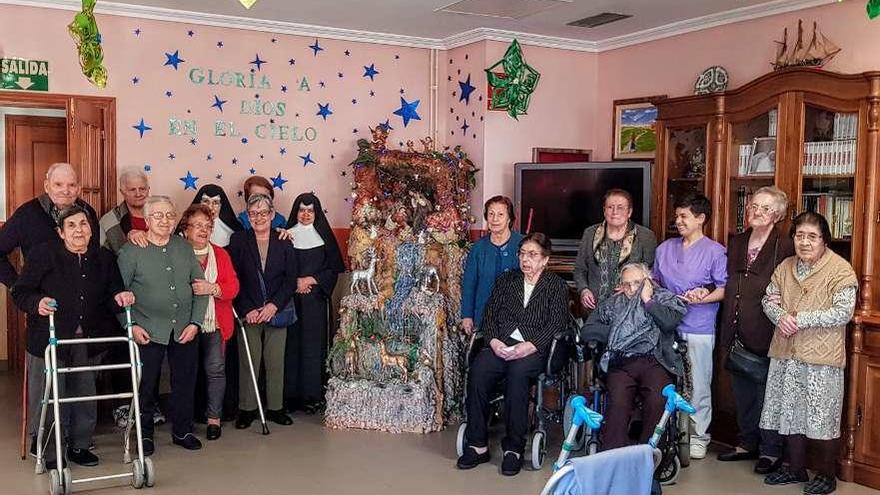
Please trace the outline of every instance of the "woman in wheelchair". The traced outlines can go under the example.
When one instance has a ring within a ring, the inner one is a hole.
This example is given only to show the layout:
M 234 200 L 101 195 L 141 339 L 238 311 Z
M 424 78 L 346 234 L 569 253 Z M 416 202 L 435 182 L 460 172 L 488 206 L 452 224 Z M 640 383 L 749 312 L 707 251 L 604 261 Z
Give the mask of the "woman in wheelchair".
M 511 476 L 520 472 L 529 424 L 529 387 L 544 368 L 549 350 L 555 334 L 566 329 L 570 319 L 568 304 L 568 287 L 558 275 L 544 272 L 551 250 L 551 242 L 543 233 L 532 233 L 523 238 L 519 246 L 519 263 L 521 271 L 506 272 L 498 278 L 492 292 L 480 327 L 488 344 L 472 360 L 469 368 L 466 399 L 467 425 L 465 434 L 466 446 L 457 463 L 458 469 L 470 469 L 489 461 L 488 438 L 488 425 L 491 393 L 504 380 L 504 416 L 506 423 L 506 435 L 502 441 L 503 458 L 502 474 Z
M 607 344 L 605 353 L 601 356 L 600 368 L 606 372 L 607 404 L 601 442 L 602 451 L 629 445 L 628 431 L 637 393 L 641 397 L 643 406 L 642 429 L 637 442 L 646 443 L 662 414 L 665 400 L 660 393 L 664 386 L 674 382 L 674 376 L 683 373 L 681 358 L 674 350 L 676 328 L 687 309 L 681 299 L 651 281 L 649 268 L 641 263 L 630 263 L 621 268 L 621 280 L 616 293 L 600 303 L 581 330 L 581 337 L 584 342 L 596 341 Z

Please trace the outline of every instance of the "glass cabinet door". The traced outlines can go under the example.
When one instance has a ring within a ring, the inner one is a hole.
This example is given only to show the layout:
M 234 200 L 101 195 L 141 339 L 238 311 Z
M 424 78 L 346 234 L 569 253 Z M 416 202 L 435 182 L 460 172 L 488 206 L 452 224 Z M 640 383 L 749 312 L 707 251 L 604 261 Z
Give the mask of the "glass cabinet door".
M 855 171 L 857 156 L 858 112 L 839 112 L 806 104 L 804 110 L 804 116 L 801 195 L 798 210 L 821 213 L 829 223 L 832 239 L 830 247 L 838 254 L 846 259 L 851 260 L 854 212 Z
M 729 151 L 727 176 L 729 181 L 728 185 L 727 232 L 728 236 L 741 232 L 748 228 L 747 208 L 755 191 L 761 187 L 774 185 L 777 168 L 777 132 L 779 111 L 776 107 L 766 112 L 744 121 L 729 123 Z
M 699 126 L 669 128 L 668 143 L 666 147 L 667 179 L 666 218 L 665 230 L 662 237 L 667 238 L 677 236 L 678 232 L 674 224 L 674 204 L 678 198 L 692 192 L 705 193 L 705 182 L 707 159 L 707 128 L 704 124 Z

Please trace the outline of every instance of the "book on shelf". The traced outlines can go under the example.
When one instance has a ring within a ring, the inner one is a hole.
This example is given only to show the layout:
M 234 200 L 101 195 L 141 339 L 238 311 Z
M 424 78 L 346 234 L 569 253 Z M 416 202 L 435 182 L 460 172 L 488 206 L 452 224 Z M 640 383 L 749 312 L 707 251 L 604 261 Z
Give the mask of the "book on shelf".
M 833 141 L 817 142 L 804 142 L 804 159 L 803 174 L 808 175 L 850 175 L 855 173 L 856 149 L 856 139 L 850 139 Z
M 738 176 L 744 176 L 748 175 L 749 169 L 750 159 L 752 152 L 752 144 L 743 144 L 739 146 L 739 153 Z
M 746 209 L 752 198 L 752 192 L 743 187 L 737 189 L 736 198 L 736 232 L 739 233 L 744 231 L 745 227 Z
M 848 195 L 843 195 L 831 193 L 803 193 L 802 200 L 803 211 L 810 211 L 818 213 L 824 216 L 828 222 L 831 230 L 832 237 L 836 239 L 842 239 L 851 237 L 853 228 L 853 197 Z

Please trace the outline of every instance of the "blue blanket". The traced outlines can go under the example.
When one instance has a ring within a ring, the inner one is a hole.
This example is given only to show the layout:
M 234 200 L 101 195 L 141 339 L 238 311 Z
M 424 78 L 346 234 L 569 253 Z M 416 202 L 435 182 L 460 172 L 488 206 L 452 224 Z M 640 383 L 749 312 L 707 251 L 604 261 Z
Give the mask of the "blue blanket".
M 590 456 L 575 458 L 570 461 L 575 470 L 558 483 L 553 495 L 650 495 L 652 486 L 654 466 L 652 448 L 644 444 L 604 451 Z

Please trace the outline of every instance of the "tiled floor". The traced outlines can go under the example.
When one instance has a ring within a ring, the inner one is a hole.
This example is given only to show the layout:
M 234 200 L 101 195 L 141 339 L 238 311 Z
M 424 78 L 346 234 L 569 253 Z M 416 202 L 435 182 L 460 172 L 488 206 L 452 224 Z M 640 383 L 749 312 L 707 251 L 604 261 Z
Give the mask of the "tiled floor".
M 499 455 L 490 464 L 465 473 L 454 468 L 455 429 L 428 435 L 395 435 L 361 431 L 336 431 L 323 428 L 318 418 L 297 416 L 292 427 L 272 427 L 272 435 L 261 437 L 257 425 L 247 431 L 238 431 L 229 426 L 219 441 L 207 443 L 201 452 L 188 452 L 171 445 L 167 425 L 157 432 L 157 451 L 154 457 L 157 475 L 156 487 L 140 492 L 146 495 L 215 495 L 234 494 L 255 495 L 328 494 L 501 495 L 538 494 L 550 474 L 550 460 L 542 472 L 525 471 L 513 478 L 501 477 L 498 472 Z M 801 494 L 800 486 L 766 488 L 746 463 L 719 463 L 712 458 L 695 462 L 683 472 L 677 485 L 665 488 L 664 493 L 675 495 L 736 494 Z M 0 374 L 0 399 L 6 411 L 0 423 L 0 494 L 47 493 L 46 476 L 33 475 L 33 460 L 21 461 L 18 457 L 18 391 L 15 380 L 7 374 Z M 74 476 L 103 474 L 130 469 L 121 464 L 121 441 L 117 435 L 109 433 L 98 437 L 98 451 L 103 463 L 97 468 L 74 468 Z M 80 486 L 75 491 L 100 494 L 133 493 L 133 489 L 120 483 L 105 483 L 101 485 Z M 841 483 L 837 493 L 841 495 L 864 495 L 880 493 L 861 486 Z M 204 439 L 203 425 L 198 433 Z

